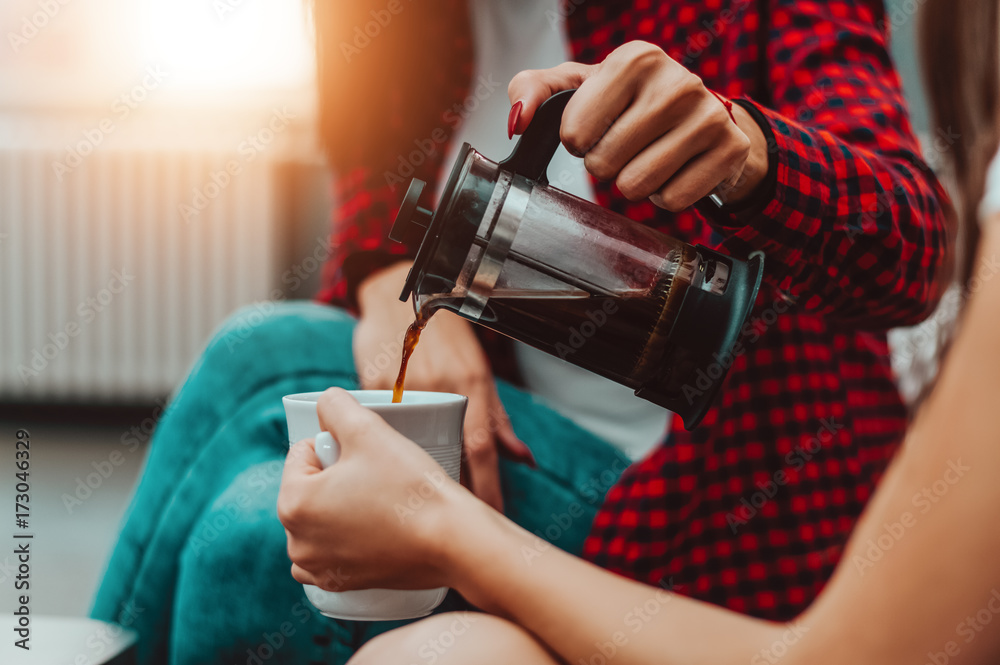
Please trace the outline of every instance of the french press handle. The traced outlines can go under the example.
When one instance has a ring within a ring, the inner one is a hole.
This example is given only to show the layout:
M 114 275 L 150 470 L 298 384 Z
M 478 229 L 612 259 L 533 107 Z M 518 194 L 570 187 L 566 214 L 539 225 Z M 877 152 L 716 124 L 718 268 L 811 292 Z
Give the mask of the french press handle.
M 568 102 L 576 91 L 576 89 L 557 92 L 539 106 L 531 122 L 519 140 L 510 156 L 499 164 L 502 169 L 510 171 L 543 185 L 548 185 L 547 170 L 549 164 L 560 144 L 560 130 L 563 113 Z

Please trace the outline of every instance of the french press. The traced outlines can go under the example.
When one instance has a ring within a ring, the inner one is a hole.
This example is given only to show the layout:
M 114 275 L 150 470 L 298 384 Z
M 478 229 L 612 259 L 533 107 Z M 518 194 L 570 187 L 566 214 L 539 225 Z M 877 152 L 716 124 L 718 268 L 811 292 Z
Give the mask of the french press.
M 763 256 L 758 251 L 743 261 L 700 246 L 691 246 L 547 184 L 547 167 L 560 143 L 559 133 L 563 111 L 574 90 L 558 93 L 542 104 L 509 158 L 497 164 L 464 143 L 435 212 L 419 205 L 425 182 L 413 179 L 390 234 L 391 239 L 419 248 L 399 299 L 413 298 L 415 308 L 425 314 L 439 307 L 634 389 L 636 395 L 679 414 L 688 430 L 696 426 L 708 410 L 732 362 L 731 351 L 754 303 L 763 272 Z

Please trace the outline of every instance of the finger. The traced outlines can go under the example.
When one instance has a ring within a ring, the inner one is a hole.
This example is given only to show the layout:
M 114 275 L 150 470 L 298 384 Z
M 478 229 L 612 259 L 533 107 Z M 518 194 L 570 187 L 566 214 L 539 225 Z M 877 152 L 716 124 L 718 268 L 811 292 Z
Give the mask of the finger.
M 599 67 L 595 65 L 588 65 L 572 62 L 567 62 L 552 68 L 539 70 L 525 70 L 516 75 L 509 84 L 508 93 L 511 104 L 522 103 L 521 113 L 513 128 L 515 133 L 520 134 L 527 128 L 539 106 L 550 97 L 560 91 L 578 88 Z
M 289 528 L 301 521 L 310 492 L 308 479 L 322 472 L 322 466 L 315 453 L 313 439 L 306 439 L 295 444 L 290 450 L 284 465 L 277 503 L 277 513 L 280 521 L 286 528 L 286 534 L 290 539 Z
M 614 181 L 625 166 L 651 144 L 674 128 L 676 121 L 661 114 L 651 113 L 651 109 L 637 104 L 633 104 L 627 108 L 598 141 L 585 155 L 585 166 L 588 172 L 600 181 Z
M 490 410 L 490 420 L 494 430 L 499 454 L 514 461 L 525 464 L 533 468 L 537 468 L 537 463 L 533 454 L 526 444 L 517 437 L 507 414 L 495 389 L 492 394 L 492 406 Z
M 293 562 L 291 567 L 292 577 L 300 583 L 315 586 L 326 591 L 337 592 L 351 590 L 350 575 L 345 575 L 340 569 L 311 572 Z
M 600 180 L 614 180 L 629 162 L 661 137 L 681 126 L 685 118 L 697 110 L 695 103 L 697 96 L 689 93 L 696 92 L 702 85 L 697 78 L 685 75 L 677 85 L 649 86 L 639 91 L 632 102 L 620 115 L 600 139 L 586 154 L 585 164 L 588 171 Z
M 538 468 L 537 461 L 529 447 L 525 444 L 514 434 L 512 429 L 498 431 L 497 436 L 498 450 L 500 455 L 514 462 L 527 465 L 531 468 Z
M 480 389 L 470 396 L 464 431 L 468 478 L 471 489 L 480 499 L 500 511 L 504 508 L 499 476 L 499 461 L 494 434 L 489 425 L 489 391 Z
M 663 189 L 667 183 L 691 161 L 707 150 L 718 140 L 718 136 L 703 130 L 699 123 L 685 123 L 662 136 L 638 154 L 621 169 L 616 180 L 617 187 L 626 198 L 633 201 L 641 201 Z
M 567 105 L 563 115 L 560 133 L 561 140 L 569 152 L 577 156 L 585 156 L 593 147 L 597 145 L 631 103 L 636 94 L 637 78 L 619 74 L 613 67 L 601 67 L 584 81 Z
M 720 183 L 738 178 L 742 170 L 742 164 L 739 160 L 739 149 L 727 146 L 703 154 L 690 162 L 659 191 L 650 197 L 653 203 L 658 206 L 674 212 L 680 212 L 716 190 Z
M 354 445 L 363 441 L 366 437 L 391 435 L 395 431 L 373 412 L 360 405 L 357 400 L 346 391 L 339 388 L 330 388 L 321 395 L 317 403 L 317 409 L 322 430 L 329 432 L 340 446 L 342 455 L 346 455 Z
M 335 569 L 331 568 L 327 568 L 321 571 L 315 571 L 312 575 L 314 581 L 314 585 L 324 590 L 334 592 L 339 592 L 353 589 L 352 582 L 353 575 L 347 574 L 339 566 Z
M 285 461 L 283 473 L 283 480 L 312 475 L 319 473 L 323 470 L 322 465 L 315 452 L 314 445 L 314 439 L 310 438 L 298 442 L 291 447 Z
M 485 503 L 502 513 L 504 508 L 499 472 L 499 463 L 495 447 L 489 454 L 481 451 L 470 452 L 467 465 L 469 473 L 469 483 L 471 491 Z
M 309 572 L 295 563 L 293 563 L 291 567 L 291 573 L 293 578 L 299 583 L 317 586 L 315 577 Z

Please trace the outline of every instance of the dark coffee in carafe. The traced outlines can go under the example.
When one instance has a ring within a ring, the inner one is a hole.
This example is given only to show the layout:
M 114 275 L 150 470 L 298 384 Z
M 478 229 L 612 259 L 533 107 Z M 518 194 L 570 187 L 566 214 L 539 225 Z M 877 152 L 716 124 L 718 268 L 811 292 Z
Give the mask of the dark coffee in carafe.
M 498 165 L 464 145 L 435 212 L 420 206 L 423 182 L 412 181 L 390 237 L 419 248 L 400 299 L 415 298 L 416 309 L 425 315 L 442 308 L 632 388 L 639 396 L 681 414 L 687 428 L 696 425 L 710 405 L 729 367 L 705 373 L 732 349 L 754 301 L 762 273 L 762 255 L 741 260 L 704 247 L 689 245 L 548 185 L 545 170 L 559 142 L 559 121 L 569 93 L 560 93 L 541 106 L 511 157 Z

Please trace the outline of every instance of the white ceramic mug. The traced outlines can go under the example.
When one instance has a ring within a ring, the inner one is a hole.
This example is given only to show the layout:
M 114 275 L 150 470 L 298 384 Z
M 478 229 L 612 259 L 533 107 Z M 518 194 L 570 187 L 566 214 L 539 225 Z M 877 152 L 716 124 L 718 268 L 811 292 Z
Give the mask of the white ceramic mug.
M 453 480 L 458 481 L 460 470 L 463 426 L 468 397 L 455 394 L 406 390 L 401 403 L 392 404 L 392 391 L 349 391 L 363 406 L 379 414 L 389 425 L 427 451 Z M 428 615 L 444 600 L 447 588 L 423 590 L 394 590 L 376 589 L 335 592 L 329 592 L 311 585 L 304 585 L 307 598 L 325 615 L 333 618 L 366 621 L 378 621 L 416 618 Z M 283 399 L 288 426 L 289 444 L 311 437 L 316 439 L 316 453 L 324 468 L 336 463 L 340 449 L 329 433 L 321 432 L 317 410 L 317 401 L 322 392 L 287 395 Z

